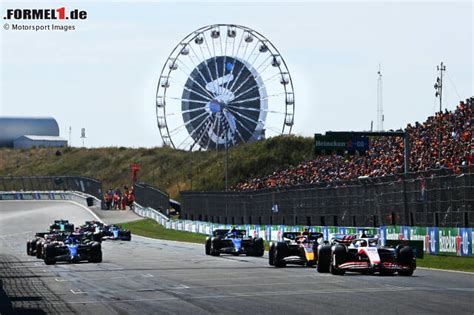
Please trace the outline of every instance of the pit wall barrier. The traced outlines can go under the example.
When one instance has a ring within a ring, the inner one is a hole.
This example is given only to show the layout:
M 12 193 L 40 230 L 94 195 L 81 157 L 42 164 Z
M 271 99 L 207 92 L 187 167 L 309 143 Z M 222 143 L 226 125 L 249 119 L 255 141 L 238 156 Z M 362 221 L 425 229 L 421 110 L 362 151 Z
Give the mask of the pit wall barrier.
M 242 229 L 246 230 L 247 234 L 256 237 L 260 237 L 267 241 L 279 241 L 283 232 L 293 232 L 302 231 L 306 229 L 313 232 L 322 232 L 326 241 L 333 233 L 352 234 L 356 234 L 362 232 L 369 234 L 379 235 L 383 244 L 388 240 L 414 240 L 423 242 L 423 250 L 425 254 L 434 255 L 465 256 L 471 257 L 474 250 L 474 232 L 472 228 L 452 228 L 430 227 L 404 226 L 382 226 L 378 228 L 366 227 L 304 226 L 268 225 L 250 225 L 234 225 L 238 229 Z M 139 215 L 146 218 L 150 218 L 169 229 L 209 235 L 211 235 L 214 229 L 230 229 L 232 225 L 220 224 L 207 222 L 186 220 L 171 220 L 159 212 L 151 208 L 146 208 L 137 206 L 134 211 Z

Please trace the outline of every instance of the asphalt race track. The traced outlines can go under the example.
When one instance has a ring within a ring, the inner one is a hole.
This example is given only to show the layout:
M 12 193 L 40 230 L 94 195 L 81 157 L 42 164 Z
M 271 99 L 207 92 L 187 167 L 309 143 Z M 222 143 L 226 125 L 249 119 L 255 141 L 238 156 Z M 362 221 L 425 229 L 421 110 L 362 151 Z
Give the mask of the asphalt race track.
M 203 245 L 154 240 L 133 236 L 131 242 L 103 242 L 104 262 L 99 264 L 82 263 L 78 264 L 59 263 L 48 267 L 40 260 L 26 255 L 26 241 L 34 232 L 44 230 L 54 219 L 67 218 L 77 225 L 94 218 L 90 212 L 75 204 L 67 202 L 1 201 L 0 209 L 0 314 L 66 314 L 70 313 L 91 314 L 148 314 L 179 313 L 183 314 L 214 313 L 333 314 L 383 313 L 388 314 L 424 314 L 433 313 L 472 314 L 474 310 L 474 274 L 417 269 L 413 277 L 387 277 L 352 274 L 337 276 L 317 273 L 315 269 L 308 269 L 296 266 L 279 269 L 269 266 L 266 258 L 224 256 L 218 257 L 205 256 Z

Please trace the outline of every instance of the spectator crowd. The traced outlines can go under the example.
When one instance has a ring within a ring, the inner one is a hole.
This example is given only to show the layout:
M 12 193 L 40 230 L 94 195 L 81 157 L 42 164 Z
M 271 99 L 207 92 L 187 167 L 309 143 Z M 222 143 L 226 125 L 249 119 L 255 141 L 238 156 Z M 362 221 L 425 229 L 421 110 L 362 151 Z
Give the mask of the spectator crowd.
M 276 171 L 272 174 L 262 178 L 256 178 L 234 185 L 233 190 L 239 191 L 307 184 L 311 184 L 355 179 L 362 176 L 373 177 L 400 174 L 404 172 L 404 140 L 400 137 L 386 137 L 382 138 L 370 138 L 370 149 L 363 155 L 358 154 L 350 155 L 321 155 L 310 161 L 303 162 L 296 166 Z M 473 131 L 472 127 L 474 102 L 472 98 L 459 104 L 454 111 L 439 112 L 422 123 L 408 124 L 405 131 L 409 133 L 410 149 L 410 172 L 426 171 L 432 169 L 448 168 L 458 172 L 460 166 L 474 165 Z

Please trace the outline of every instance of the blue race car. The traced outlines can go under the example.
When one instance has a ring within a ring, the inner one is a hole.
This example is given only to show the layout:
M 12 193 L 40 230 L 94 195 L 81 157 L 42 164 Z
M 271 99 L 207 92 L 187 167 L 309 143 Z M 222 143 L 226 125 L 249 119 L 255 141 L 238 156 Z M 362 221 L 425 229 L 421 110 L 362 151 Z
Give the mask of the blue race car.
M 62 242 L 55 242 L 45 245 L 43 252 L 43 257 L 45 264 L 50 265 L 54 264 L 58 261 L 62 261 L 76 263 L 76 262 L 85 261 L 96 263 L 102 262 L 102 255 L 101 244 L 98 242 L 92 241 L 79 235 L 71 235 Z
M 213 235 L 206 239 L 205 250 L 206 255 L 218 256 L 221 254 L 231 254 L 236 256 L 241 254 L 245 254 L 248 256 L 256 256 L 261 257 L 264 253 L 264 243 L 262 238 L 256 238 L 248 237 L 245 230 L 238 230 L 234 228 L 229 230 L 225 229 L 217 229 L 213 231 Z

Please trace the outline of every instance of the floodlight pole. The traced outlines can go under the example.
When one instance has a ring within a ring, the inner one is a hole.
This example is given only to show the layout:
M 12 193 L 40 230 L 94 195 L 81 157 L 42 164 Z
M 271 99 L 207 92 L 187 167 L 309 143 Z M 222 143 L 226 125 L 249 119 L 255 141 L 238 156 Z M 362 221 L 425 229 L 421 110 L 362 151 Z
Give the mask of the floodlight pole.
M 409 172 L 409 154 L 410 150 L 409 145 L 410 145 L 409 140 L 409 135 L 407 131 L 408 130 L 405 130 L 404 141 L 404 173 L 406 176 Z
M 443 77 L 443 72 L 446 71 L 446 66 L 445 66 L 442 61 L 438 67 L 437 65 L 437 69 L 440 73 L 440 76 L 438 77 L 434 86 L 435 90 L 436 90 L 435 97 L 439 97 L 439 109 L 438 128 L 439 126 L 438 135 L 438 160 L 441 161 L 441 151 L 442 153 L 441 145 L 442 137 L 441 126 L 442 104 L 442 99 Z
M 229 190 L 228 189 L 228 142 L 227 144 L 228 139 L 227 132 L 225 132 L 225 191 Z

